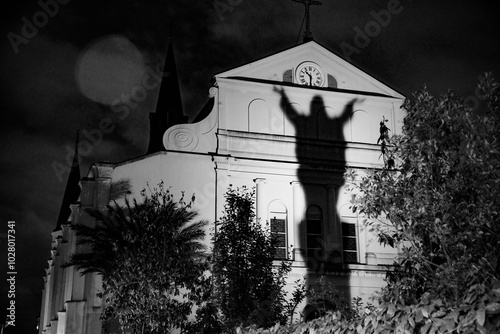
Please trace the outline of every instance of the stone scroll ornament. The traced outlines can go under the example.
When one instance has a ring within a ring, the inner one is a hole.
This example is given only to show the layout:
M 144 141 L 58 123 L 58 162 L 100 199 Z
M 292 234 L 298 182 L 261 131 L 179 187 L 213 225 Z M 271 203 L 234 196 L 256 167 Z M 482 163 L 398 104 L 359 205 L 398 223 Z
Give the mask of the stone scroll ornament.
M 186 151 L 193 151 L 197 146 L 199 142 L 198 136 L 187 124 L 186 126 L 178 125 L 169 132 L 168 136 L 168 140 L 171 145 L 171 149 Z

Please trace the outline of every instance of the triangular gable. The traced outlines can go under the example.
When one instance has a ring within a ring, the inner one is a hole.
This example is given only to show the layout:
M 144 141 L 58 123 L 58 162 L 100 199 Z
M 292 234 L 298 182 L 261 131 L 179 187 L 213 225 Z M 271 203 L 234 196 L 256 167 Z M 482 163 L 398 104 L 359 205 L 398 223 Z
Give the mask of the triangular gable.
M 378 93 L 404 99 L 404 96 L 392 88 L 343 59 L 339 56 L 314 41 L 311 41 L 244 65 L 215 75 L 215 78 L 232 77 L 242 77 L 281 82 L 290 82 L 298 84 L 296 72 L 300 65 L 306 62 L 315 63 L 322 73 L 324 80 L 322 87 L 332 87 L 342 89 Z M 332 82 L 337 86 L 331 86 Z

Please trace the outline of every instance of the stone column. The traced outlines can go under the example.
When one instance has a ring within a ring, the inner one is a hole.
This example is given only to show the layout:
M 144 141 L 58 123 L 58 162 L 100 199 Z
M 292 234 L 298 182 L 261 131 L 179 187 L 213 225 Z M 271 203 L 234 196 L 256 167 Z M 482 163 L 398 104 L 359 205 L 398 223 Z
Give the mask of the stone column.
M 44 275 L 44 282 L 43 286 L 42 295 L 41 309 L 39 321 L 39 333 L 42 333 L 45 329 L 46 325 L 45 320 L 46 307 L 47 289 L 48 277 Z
M 44 316 L 43 323 L 44 329 L 50 326 L 51 308 L 52 304 L 53 282 L 53 263 L 52 259 L 48 260 L 49 266 L 47 270 L 46 268 L 46 284 L 45 295 Z
M 79 301 L 70 301 L 66 302 L 66 324 L 65 333 L 78 334 L 84 334 L 85 324 L 85 311 L 86 301 L 81 300 Z
M 256 184 L 256 215 L 257 221 L 261 223 L 261 224 L 265 224 L 266 220 L 266 212 L 265 189 L 265 185 L 266 179 L 264 178 L 257 178 L 253 180 Z
M 58 312 L 58 317 L 57 330 L 57 334 L 68 334 L 70 333 L 66 333 L 66 313 L 65 311 L 63 312 Z

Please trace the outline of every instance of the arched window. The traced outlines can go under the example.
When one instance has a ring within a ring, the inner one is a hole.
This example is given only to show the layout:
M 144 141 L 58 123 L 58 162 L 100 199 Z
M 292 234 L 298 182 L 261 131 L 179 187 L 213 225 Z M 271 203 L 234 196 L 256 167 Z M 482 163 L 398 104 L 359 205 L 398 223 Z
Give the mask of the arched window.
M 350 122 L 351 132 L 351 142 L 372 143 L 376 143 L 378 134 L 376 131 L 378 129 L 373 130 L 373 123 L 367 111 L 363 110 L 355 110 L 351 116 Z
M 270 129 L 269 130 L 270 109 L 268 104 L 266 100 L 260 99 L 256 99 L 251 101 L 248 107 L 248 132 L 265 133 L 269 133 Z
M 309 261 L 319 262 L 323 260 L 323 222 L 322 209 L 317 205 L 311 205 L 307 208 L 306 217 L 306 255 Z
M 278 240 L 275 256 L 276 259 L 288 259 L 288 238 L 287 234 L 288 230 L 287 223 L 288 222 L 287 215 L 287 207 L 281 202 L 276 200 L 271 202 L 269 206 L 269 217 L 271 233 Z
M 280 109 L 270 108 L 269 103 L 261 98 L 252 100 L 248 107 L 248 132 L 265 133 L 284 135 L 284 116 Z

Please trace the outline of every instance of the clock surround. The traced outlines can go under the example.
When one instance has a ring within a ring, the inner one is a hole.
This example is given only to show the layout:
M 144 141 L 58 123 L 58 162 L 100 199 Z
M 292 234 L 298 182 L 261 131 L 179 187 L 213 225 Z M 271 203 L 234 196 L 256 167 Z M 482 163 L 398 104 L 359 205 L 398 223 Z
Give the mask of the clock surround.
M 320 66 L 312 61 L 305 61 L 298 65 L 295 72 L 295 77 L 296 83 L 303 85 L 307 85 L 317 87 L 322 87 L 325 82 L 325 76 Z

